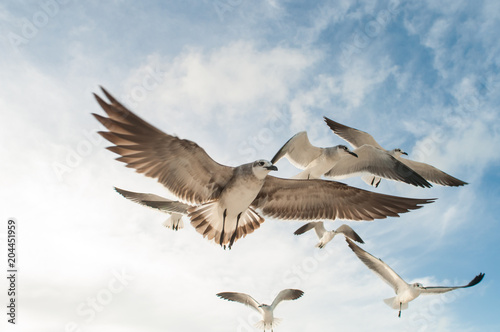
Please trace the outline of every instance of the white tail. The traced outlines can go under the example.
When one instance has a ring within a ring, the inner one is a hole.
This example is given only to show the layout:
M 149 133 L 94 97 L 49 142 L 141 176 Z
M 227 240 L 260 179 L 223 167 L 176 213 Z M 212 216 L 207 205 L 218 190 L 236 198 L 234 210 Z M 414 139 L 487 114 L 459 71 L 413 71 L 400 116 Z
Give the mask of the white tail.
M 397 300 L 396 302 L 396 297 L 394 297 L 390 298 L 384 299 L 384 302 L 389 306 L 394 309 L 399 310 L 400 308 L 400 304 Z M 402 310 L 404 310 L 408 308 L 408 303 L 403 303 L 401 307 Z
M 254 325 L 257 329 L 262 330 L 268 329 L 272 329 L 279 325 L 281 323 L 282 319 L 280 318 L 274 318 L 272 322 L 270 324 L 268 323 L 266 324 L 264 320 L 262 320 L 258 322 Z
M 184 226 L 184 224 L 182 220 L 182 214 L 174 213 L 172 213 L 170 217 L 164 222 L 163 221 L 163 226 L 164 226 L 171 229 L 176 230 L 182 229 Z
M 366 183 L 377 188 L 381 181 L 381 178 L 370 174 L 366 174 L 360 177 Z

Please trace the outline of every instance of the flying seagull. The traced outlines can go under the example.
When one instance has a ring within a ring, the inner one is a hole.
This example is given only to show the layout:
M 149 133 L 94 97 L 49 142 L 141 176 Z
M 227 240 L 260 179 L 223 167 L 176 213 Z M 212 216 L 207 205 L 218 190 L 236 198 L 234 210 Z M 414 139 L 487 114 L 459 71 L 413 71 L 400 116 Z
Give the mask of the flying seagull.
M 128 191 L 115 187 L 116 191 L 126 198 L 132 201 L 140 204 L 146 206 L 157 209 L 171 215 L 162 225 L 175 231 L 184 228 L 182 218 L 183 215 L 187 215 L 187 211 L 191 206 L 178 201 L 173 201 L 154 194 L 144 193 L 139 193 Z
M 342 156 L 349 155 L 355 158 L 359 157 L 343 145 L 339 145 L 332 147 L 324 148 L 320 148 L 312 145 L 309 140 L 306 132 L 304 131 L 298 133 L 288 140 L 275 155 L 270 161 L 274 164 L 284 157 L 288 159 L 294 166 L 304 171 L 293 177 L 299 179 L 318 179 L 332 167 Z
M 329 231 L 326 230 L 323 222 L 309 222 L 298 229 L 293 233 L 296 235 L 300 235 L 312 229 L 314 229 L 319 239 L 320 240 L 316 246 L 321 249 L 329 242 L 338 234 L 342 234 L 347 237 L 351 239 L 360 243 L 365 243 L 356 232 L 349 226 L 345 224 L 342 225 L 335 230 Z
M 231 248 L 234 242 L 257 229 L 264 220 L 256 210 L 260 210 L 264 216 L 289 220 L 345 219 L 354 220 L 371 220 L 395 216 L 434 201 L 436 199 L 416 199 L 385 195 L 366 191 L 333 181 L 284 179 L 268 176 L 269 172 L 278 169 L 270 161 L 259 160 L 235 167 L 226 166 L 216 162 L 196 143 L 167 134 L 148 123 L 130 111 L 105 90 L 101 89 L 110 103 L 93 94 L 109 117 L 93 114 L 97 120 L 109 130 L 98 133 L 115 145 L 106 148 L 120 155 L 117 160 L 126 163 L 127 167 L 134 168 L 137 172 L 156 179 L 183 203 L 191 206 L 187 212 L 192 224 L 199 233 L 222 246 Z
M 400 149 L 386 150 L 379 145 L 371 135 L 360 130 L 343 125 L 324 116 L 324 120 L 334 133 L 350 143 L 355 149 L 368 145 L 387 152 L 399 161 L 404 164 L 409 168 L 422 176 L 426 180 L 433 183 L 445 186 L 462 186 L 468 184 L 428 164 L 407 159 L 400 156 L 408 154 Z M 380 182 L 380 176 L 366 176 L 362 178 L 367 183 L 377 187 Z M 334 174 L 326 174 L 329 175 L 336 175 Z
M 416 298 L 421 294 L 435 294 L 448 292 L 460 288 L 464 288 L 471 287 L 479 283 L 484 278 L 484 273 L 480 273 L 470 282 L 466 285 L 462 286 L 451 286 L 425 287 L 419 283 L 408 284 L 382 260 L 373 256 L 358 246 L 348 238 L 345 238 L 349 246 L 362 262 L 384 281 L 394 289 L 397 296 L 383 300 L 385 303 L 394 309 L 399 309 L 398 317 L 401 317 L 401 310 L 408 308 L 408 303 Z
M 368 176 L 378 176 L 422 187 L 431 187 L 431 185 L 421 176 L 409 168 L 387 152 L 368 145 L 362 146 L 351 152 L 345 145 L 339 145 L 331 147 L 321 148 L 312 145 L 309 140 L 306 132 L 304 131 L 295 135 L 284 144 L 282 148 L 278 151 L 271 161 L 274 164 L 283 157 L 287 158 L 292 164 L 303 171 L 293 177 L 300 179 L 316 179 L 322 176 L 335 179 L 359 175 Z
M 226 300 L 238 302 L 246 305 L 256 310 L 261 314 L 263 319 L 256 324 L 257 328 L 265 330 L 270 328 L 272 332 L 274 327 L 282 320 L 274 317 L 273 312 L 276 307 L 281 301 L 288 300 L 295 300 L 301 297 L 304 293 L 303 291 L 295 289 L 285 289 L 280 292 L 273 301 L 271 305 L 261 304 L 249 295 L 243 293 L 231 292 L 224 292 L 216 294 L 219 297 Z

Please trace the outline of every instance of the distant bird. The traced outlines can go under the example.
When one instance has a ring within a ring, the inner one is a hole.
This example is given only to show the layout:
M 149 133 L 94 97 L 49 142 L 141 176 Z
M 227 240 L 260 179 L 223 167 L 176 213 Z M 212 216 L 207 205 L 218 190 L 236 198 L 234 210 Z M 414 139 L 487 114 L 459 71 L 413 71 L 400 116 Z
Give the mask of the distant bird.
M 360 175 L 365 176 L 378 176 L 422 187 L 431 187 L 431 185 L 421 176 L 393 157 L 390 153 L 368 145 L 362 146 L 351 152 L 345 145 L 339 145 L 331 147 L 321 148 L 312 145 L 309 140 L 306 132 L 304 131 L 295 135 L 287 141 L 270 161 L 274 164 L 285 156 L 295 167 L 304 170 L 292 178 L 301 179 L 317 179 L 324 175 L 325 177 L 336 179 Z
M 162 225 L 175 231 L 183 228 L 184 226 L 182 219 L 182 215 L 187 215 L 187 210 L 192 206 L 177 201 L 173 201 L 154 194 L 139 193 L 128 191 L 115 187 L 116 191 L 126 198 L 142 205 L 157 209 L 165 213 L 170 214 L 170 217 Z
M 236 240 L 243 237 L 257 229 L 264 220 L 255 210 L 259 209 L 263 215 L 280 219 L 295 220 L 333 219 L 368 220 L 379 219 L 420 208 L 422 204 L 432 203 L 435 199 L 412 199 L 375 193 L 348 186 L 338 182 L 318 180 L 298 180 L 275 178 L 267 174 L 278 169 L 270 161 L 260 160 L 234 167 L 225 166 L 216 162 L 196 143 L 169 135 L 151 125 L 127 109 L 105 90 L 101 89 L 111 103 L 106 102 L 96 95 L 95 97 L 109 117 L 93 114 L 109 131 L 98 133 L 114 144 L 107 149 L 121 155 L 117 160 L 125 163 L 131 168 L 150 177 L 155 178 L 182 202 L 191 206 L 187 211 L 192 224 L 199 233 L 225 248 L 233 245 Z
M 295 300 L 301 297 L 304 293 L 303 291 L 296 289 L 285 289 L 278 294 L 271 305 L 261 304 L 249 295 L 243 293 L 231 292 L 224 292 L 216 294 L 219 297 L 226 300 L 238 302 L 248 306 L 254 309 L 262 315 L 262 321 L 257 322 L 256 327 L 265 330 L 270 328 L 273 332 L 273 328 L 282 320 L 279 318 L 275 318 L 273 312 L 276 307 L 281 301 L 288 300 Z
M 342 225 L 335 230 L 329 231 L 326 230 L 323 222 L 309 222 L 298 229 L 293 233 L 296 235 L 300 235 L 312 229 L 314 229 L 320 241 L 315 246 L 321 249 L 329 242 L 338 234 L 342 234 L 347 237 L 351 239 L 360 243 L 365 243 L 356 232 L 349 226 L 345 224 Z
M 484 278 L 484 273 L 481 273 L 465 286 L 449 286 L 425 287 L 419 283 L 408 284 L 382 260 L 373 256 L 355 244 L 348 238 L 346 238 L 348 245 L 363 263 L 389 285 L 394 289 L 397 296 L 383 300 L 385 303 L 394 309 L 399 309 L 398 317 L 402 316 L 400 311 L 408 308 L 408 303 L 419 296 L 421 294 L 435 294 L 448 292 L 460 288 L 464 288 L 471 287 L 479 283 Z
M 420 175 L 426 180 L 433 183 L 445 186 L 462 186 L 468 184 L 468 183 L 458 179 L 428 164 L 407 159 L 400 156 L 408 154 L 400 149 L 386 150 L 379 145 L 371 135 L 360 130 L 343 125 L 324 116 L 324 120 L 334 133 L 350 143 L 355 149 L 368 145 L 387 152 L 402 163 Z M 362 179 L 369 184 L 377 187 L 380 182 L 380 177 L 374 176 L 366 176 Z

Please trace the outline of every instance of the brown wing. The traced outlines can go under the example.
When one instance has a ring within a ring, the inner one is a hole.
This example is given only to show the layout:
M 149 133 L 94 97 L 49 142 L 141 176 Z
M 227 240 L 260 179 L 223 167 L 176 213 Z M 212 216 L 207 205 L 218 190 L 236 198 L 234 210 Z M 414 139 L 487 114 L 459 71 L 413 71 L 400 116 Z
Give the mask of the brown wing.
M 219 164 L 212 159 L 202 148 L 192 141 L 180 139 L 165 133 L 148 123 L 133 113 L 121 104 L 102 87 L 103 92 L 111 103 L 106 102 L 94 94 L 98 102 L 107 114 L 107 118 L 93 113 L 93 116 L 110 131 L 98 133 L 113 144 L 108 149 L 120 155 L 117 160 L 126 163 L 127 167 L 134 168 L 137 172 L 156 179 L 183 201 L 196 204 L 200 204 L 211 200 L 217 197 L 222 189 L 232 176 L 233 168 Z
M 407 159 L 403 158 L 399 156 L 397 159 L 410 168 L 419 174 L 428 181 L 441 185 L 446 186 L 462 186 L 468 184 L 468 183 L 458 179 L 440 170 L 435 167 L 428 164 Z
M 172 213 L 187 214 L 187 210 L 192 206 L 176 201 L 173 201 L 157 195 L 148 193 L 141 193 L 133 192 L 125 190 L 115 187 L 115 190 L 124 197 L 130 200 L 139 204 L 160 210 L 167 213 Z
M 352 220 L 369 220 L 385 218 L 389 216 L 397 216 L 401 213 L 420 208 L 422 204 L 432 203 L 436 199 L 416 199 L 393 196 L 376 193 L 356 188 L 337 182 L 317 179 L 313 180 L 305 180 L 285 179 L 267 176 L 264 184 L 259 194 L 252 204 L 256 208 L 260 208 L 265 216 L 291 220 L 343 219 Z
M 244 293 L 234 292 L 223 292 L 216 294 L 219 297 L 226 300 L 231 301 L 238 302 L 250 307 L 258 311 L 259 312 L 261 312 L 260 303 L 255 300 L 254 298 L 249 295 Z
M 346 156 L 342 157 L 325 175 L 325 177 L 336 178 L 334 177 L 347 176 L 360 174 L 372 174 L 381 177 L 403 182 L 421 187 L 433 187 L 422 176 L 385 151 L 370 145 L 364 145 L 354 150 L 358 157 Z
M 324 117 L 325 121 L 332 131 L 339 136 L 350 143 L 354 148 L 358 148 L 365 144 L 373 146 L 380 149 L 384 150 L 376 141 L 371 135 L 363 131 L 343 125 L 328 118 Z

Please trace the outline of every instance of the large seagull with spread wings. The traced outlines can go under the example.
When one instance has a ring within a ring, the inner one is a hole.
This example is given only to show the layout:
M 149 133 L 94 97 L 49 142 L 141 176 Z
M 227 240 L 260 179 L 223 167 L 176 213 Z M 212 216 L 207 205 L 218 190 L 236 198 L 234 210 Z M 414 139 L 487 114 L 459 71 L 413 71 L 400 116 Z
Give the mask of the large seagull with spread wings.
M 264 219 L 257 211 L 268 217 L 291 220 L 343 219 L 354 220 L 371 220 L 384 218 L 420 208 L 422 204 L 430 203 L 435 199 L 416 199 L 385 195 L 363 190 L 333 181 L 284 179 L 267 175 L 278 168 L 267 160 L 259 160 L 235 167 L 226 166 L 216 162 L 196 143 L 167 134 L 137 116 L 120 103 L 104 89 L 101 89 L 109 102 L 95 95 L 98 102 L 109 117 L 93 114 L 99 122 L 109 130 L 98 133 L 114 145 L 106 148 L 121 156 L 116 159 L 125 163 L 127 167 L 134 168 L 137 172 L 156 179 L 182 202 L 191 205 L 187 212 L 193 226 L 205 237 L 224 247 L 231 247 L 235 241 L 259 228 Z

